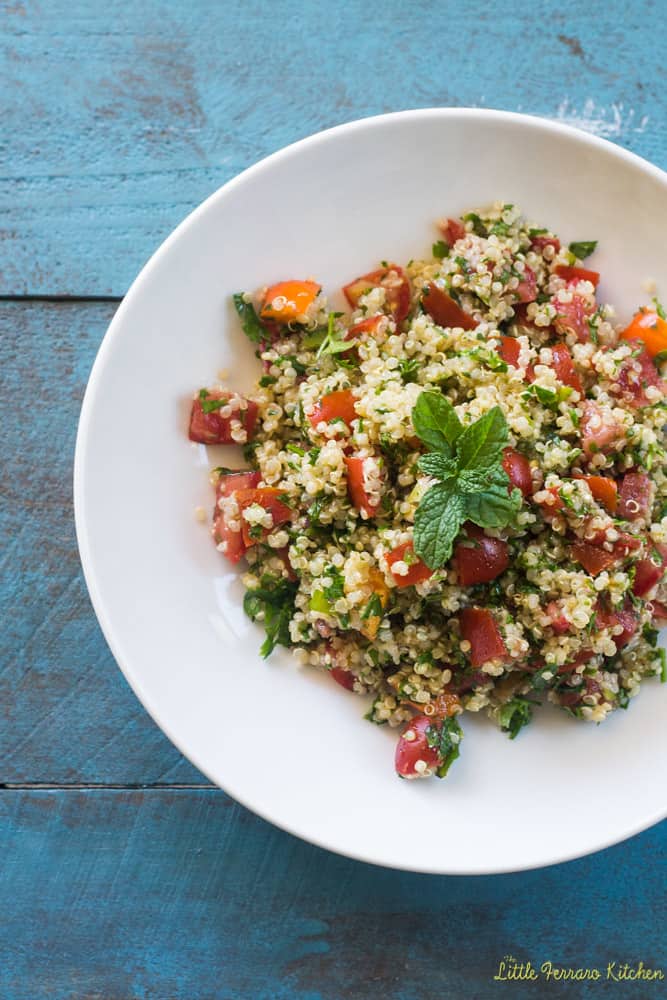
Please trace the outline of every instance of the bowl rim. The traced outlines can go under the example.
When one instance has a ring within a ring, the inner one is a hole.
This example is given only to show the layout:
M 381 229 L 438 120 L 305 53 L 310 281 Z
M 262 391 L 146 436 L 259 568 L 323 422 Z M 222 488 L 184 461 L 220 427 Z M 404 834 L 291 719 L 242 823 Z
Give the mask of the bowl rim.
M 94 612 L 111 653 L 133 692 L 151 718 L 173 744 L 209 781 L 255 815 L 299 839 L 342 856 L 379 867 L 435 875 L 493 875 L 541 869 L 589 855 L 620 843 L 648 829 L 667 817 L 667 802 L 647 818 L 631 824 L 583 851 L 571 850 L 556 854 L 540 864 L 512 865 L 492 864 L 482 868 L 425 867 L 415 863 L 379 861 L 364 851 L 344 850 L 327 840 L 326 835 L 314 836 L 300 829 L 300 824 L 278 819 L 245 799 L 242 789 L 228 789 L 209 773 L 206 763 L 184 746 L 172 727 L 162 723 L 150 692 L 145 688 L 139 674 L 123 651 L 122 642 L 107 612 L 102 582 L 98 579 L 87 531 L 85 477 L 91 415 L 96 402 L 108 355 L 117 330 L 123 325 L 126 313 L 140 294 L 143 286 L 176 241 L 215 203 L 228 196 L 249 177 L 261 174 L 280 161 L 288 160 L 303 150 L 341 134 L 374 129 L 393 122 L 429 120 L 437 122 L 467 119 L 479 122 L 508 123 L 570 139 L 623 161 L 667 187 L 667 172 L 635 153 L 608 140 L 562 122 L 536 115 L 498 109 L 436 106 L 385 113 L 352 120 L 311 134 L 285 146 L 255 162 L 227 181 L 202 201 L 176 226 L 151 255 L 132 282 L 108 326 L 99 347 L 87 381 L 78 422 L 73 468 L 73 494 L 76 537 L 84 578 Z

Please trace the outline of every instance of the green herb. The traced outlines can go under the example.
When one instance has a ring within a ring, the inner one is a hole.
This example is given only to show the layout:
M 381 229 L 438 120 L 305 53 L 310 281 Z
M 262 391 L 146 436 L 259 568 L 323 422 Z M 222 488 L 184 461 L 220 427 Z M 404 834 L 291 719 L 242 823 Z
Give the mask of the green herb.
M 229 401 L 227 395 L 221 398 L 217 397 L 212 397 L 210 393 L 205 389 L 201 389 L 198 397 L 201 403 L 202 410 L 205 415 L 216 411 L 227 405 L 228 401 Z
M 487 237 L 487 229 L 484 223 L 478 214 L 471 212 L 462 217 L 465 222 L 472 222 L 473 232 L 477 235 L 483 237 Z
M 548 233 L 548 230 L 545 228 L 531 228 L 528 233 L 531 238 Z
M 212 472 L 220 476 L 232 474 L 243 474 L 246 470 L 233 469 L 226 467 L 219 466 L 212 469 Z
M 515 739 L 521 729 L 531 721 L 532 715 L 532 703 L 521 697 L 513 699 L 501 707 L 498 718 L 500 726 L 502 731 L 508 733 L 510 739 Z
M 522 502 L 521 493 L 516 489 L 509 490 L 509 479 L 502 466 L 503 448 L 507 445 L 508 427 L 501 409 L 496 406 L 476 421 L 464 428 L 449 400 L 438 392 L 426 391 L 421 393 L 412 412 L 412 419 L 416 434 L 430 448 L 430 453 L 419 458 L 419 469 L 440 481 L 428 489 L 416 511 L 414 533 L 414 550 L 432 570 L 441 566 L 450 558 L 453 543 L 464 521 L 470 520 L 482 527 L 504 527 L 512 522 Z
M 295 610 L 294 599 L 298 587 L 297 583 L 275 577 L 265 573 L 261 578 L 259 587 L 246 592 L 243 604 L 245 613 L 254 621 L 261 620 L 266 632 L 266 639 L 260 649 L 261 656 L 267 657 L 277 645 L 292 646 L 289 628 L 289 624 Z
M 574 256 L 580 260 L 583 260 L 590 256 L 595 250 L 597 246 L 597 240 L 593 241 L 587 241 L 573 242 L 569 244 L 568 249 Z
M 496 235 L 500 237 L 506 237 L 510 231 L 510 226 L 505 222 L 501 220 L 497 220 L 491 227 L 490 232 L 491 235 Z
M 455 262 L 462 271 L 467 274 L 470 269 L 467 260 L 463 257 L 459 255 L 454 258 Z
M 297 455 L 302 458 L 306 453 L 302 448 L 290 442 L 286 444 L 286 451 Z
M 450 247 L 445 241 L 440 240 L 432 245 L 432 254 L 434 258 L 441 260 L 448 256 L 450 252 Z
M 654 304 L 655 310 L 658 316 L 663 320 L 667 320 L 667 314 L 664 308 L 658 299 L 655 296 L 652 300 Z
M 418 381 L 417 376 L 421 366 L 421 362 L 416 358 L 407 358 L 399 361 L 398 369 L 404 384 L 413 383 Z
M 260 387 L 268 387 L 277 382 L 277 377 L 269 375 L 264 375 L 259 379 L 259 383 Z
M 309 610 L 320 613 L 329 614 L 331 611 L 330 604 L 322 590 L 316 590 L 313 594 L 309 602 Z
M 259 343 L 266 338 L 267 334 L 266 329 L 262 325 L 251 303 L 245 301 L 243 293 L 237 293 L 233 295 L 233 303 L 240 320 L 243 331 L 250 341 L 254 343 Z
M 325 569 L 325 576 L 332 580 L 331 584 L 324 588 L 324 594 L 327 600 L 333 604 L 339 599 L 344 596 L 344 576 L 332 564 Z
M 536 302 L 539 304 L 544 304 L 550 301 L 550 294 L 543 292 L 539 292 L 536 297 Z
M 427 743 L 429 747 L 436 750 L 441 761 L 436 773 L 439 778 L 445 778 L 451 765 L 460 756 L 460 744 L 463 738 L 463 733 L 457 718 L 453 716 L 445 719 L 440 722 L 433 722 L 426 730 Z
M 366 620 L 372 617 L 382 617 L 384 613 L 384 609 L 380 598 L 377 593 L 373 593 L 369 601 L 361 615 L 361 620 Z
M 467 352 L 470 357 L 480 362 L 493 371 L 508 372 L 508 364 L 495 352 L 482 347 L 472 349 Z
M 340 332 L 335 329 L 335 321 L 337 314 L 329 313 L 327 332 L 318 349 L 316 357 L 319 358 L 326 355 L 333 356 L 346 352 L 356 345 L 357 339 L 346 340 L 340 336 Z

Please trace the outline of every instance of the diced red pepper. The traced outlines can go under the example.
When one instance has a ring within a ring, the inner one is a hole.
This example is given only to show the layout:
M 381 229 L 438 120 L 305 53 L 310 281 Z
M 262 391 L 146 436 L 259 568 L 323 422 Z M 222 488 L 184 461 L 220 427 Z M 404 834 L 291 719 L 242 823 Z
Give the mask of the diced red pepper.
M 466 229 L 464 224 L 460 220 L 449 218 L 438 224 L 445 240 L 450 247 L 458 240 L 464 238 L 466 234 Z
M 564 385 L 570 387 L 578 392 L 583 396 L 584 392 L 583 386 L 580 378 L 574 366 L 571 354 L 566 344 L 557 344 L 552 347 L 552 366 L 558 380 Z
M 345 461 L 347 473 L 348 494 L 353 505 L 358 509 L 366 513 L 368 517 L 373 517 L 377 512 L 379 504 L 373 504 L 364 487 L 364 466 L 365 458 L 357 456 L 346 456 Z
M 217 391 L 201 390 L 200 395 L 193 400 L 189 429 L 189 440 L 205 444 L 238 444 L 232 437 L 232 420 L 239 421 L 246 432 L 248 442 L 252 439 L 258 415 L 258 407 L 256 403 L 236 394 Z M 232 400 L 242 401 L 240 407 L 233 412 L 232 416 L 224 417 L 220 416 L 220 410 Z
M 311 424 L 315 429 L 320 422 L 329 423 L 336 420 L 341 420 L 351 429 L 352 422 L 358 418 L 355 408 L 355 397 L 351 390 L 337 390 L 322 397 L 308 418 Z
M 587 484 L 594 499 L 603 505 L 607 511 L 613 514 L 616 513 L 618 502 L 618 490 L 617 483 L 612 478 L 594 475 L 575 475 L 573 478 L 583 480 Z
M 437 724 L 424 714 L 413 718 L 406 726 L 398 741 L 395 756 L 395 765 L 396 771 L 401 777 L 414 778 L 422 776 L 415 766 L 418 761 L 423 761 L 427 766 L 429 773 L 433 773 L 443 762 L 436 747 L 430 747 L 428 743 L 428 731 Z
M 560 277 L 569 283 L 576 283 L 580 281 L 587 281 L 597 288 L 600 278 L 599 272 L 575 266 L 557 265 L 554 272 Z
M 554 329 L 561 335 L 574 334 L 579 342 L 590 342 L 590 331 L 587 320 L 595 310 L 595 305 L 590 303 L 583 297 L 577 293 L 573 293 L 570 302 L 562 302 L 557 299 L 553 299 L 553 304 L 557 310 L 557 314 L 553 322 Z
M 658 387 L 663 397 L 667 391 L 667 386 L 660 376 L 653 359 L 644 348 L 636 357 L 632 357 L 623 362 L 616 376 L 616 383 L 619 387 L 624 401 L 637 408 L 641 408 L 656 402 L 657 400 L 649 398 L 646 392 L 647 387 Z M 636 370 L 638 365 L 640 371 Z
M 620 335 L 623 340 L 641 340 L 651 358 L 667 350 L 667 320 L 663 319 L 656 311 L 644 307 L 637 312 L 628 326 Z
M 407 542 L 398 546 L 385 556 L 385 560 L 398 587 L 404 587 L 422 582 L 430 578 L 434 572 L 415 554 L 412 542 Z M 408 573 L 403 576 L 394 572 L 392 567 L 397 562 L 405 562 L 408 566 Z
M 486 609 L 475 607 L 464 608 L 460 615 L 460 623 L 461 637 L 471 644 L 470 660 L 472 667 L 478 667 L 490 660 L 507 657 L 507 651 L 493 615 Z
M 556 236 L 538 235 L 531 238 L 531 249 L 541 253 L 547 246 L 552 246 L 556 254 L 560 251 L 561 247 L 560 241 Z
M 475 329 L 478 325 L 478 321 L 459 306 L 447 293 L 432 282 L 428 282 L 423 290 L 422 302 L 425 312 L 433 319 L 435 323 L 444 328 L 461 328 L 467 330 Z
M 611 416 L 607 416 L 598 404 L 591 400 L 586 400 L 583 405 L 583 413 L 580 423 L 580 432 L 584 454 L 589 457 L 598 452 L 608 450 L 619 439 L 622 429 Z
M 531 469 L 528 459 L 523 454 L 510 447 L 506 447 L 503 452 L 502 466 L 509 478 L 511 486 L 519 489 L 525 498 L 531 495 L 533 489 Z
M 505 335 L 501 335 L 499 352 L 500 356 L 505 363 L 514 367 L 519 368 L 519 359 L 521 348 L 517 338 Z M 525 377 L 531 383 L 534 379 L 535 375 L 533 366 L 530 364 L 525 367 Z
M 529 303 L 535 301 L 537 294 L 537 282 L 535 273 L 530 267 L 526 265 L 524 271 L 524 275 L 522 279 L 519 283 L 515 291 L 518 301 L 522 303 Z
M 622 519 L 633 521 L 639 519 L 648 519 L 651 515 L 653 490 L 650 478 L 645 473 L 628 473 L 623 476 L 620 487 L 618 509 L 618 514 Z
M 238 504 L 243 538 L 246 547 L 249 547 L 263 540 L 279 526 L 291 520 L 291 509 L 279 498 L 283 495 L 282 491 L 276 488 L 265 487 L 260 488 L 237 490 L 234 494 Z M 273 524 L 271 528 L 262 528 L 261 533 L 257 532 L 258 538 L 252 535 L 253 528 L 242 515 L 244 510 L 257 503 L 272 514 Z
M 402 268 L 394 264 L 390 264 L 386 267 L 370 272 L 356 279 L 343 287 L 343 291 L 351 308 L 356 308 L 362 296 L 375 287 L 383 287 L 385 291 L 385 302 L 396 323 L 400 324 L 407 316 L 410 308 L 411 294 L 409 281 Z
M 454 548 L 453 562 L 457 572 L 459 584 L 465 587 L 488 582 L 495 579 L 506 570 L 509 564 L 509 549 L 506 541 L 487 536 L 477 525 L 467 523 L 465 526 L 467 535 L 473 544 L 459 542 Z

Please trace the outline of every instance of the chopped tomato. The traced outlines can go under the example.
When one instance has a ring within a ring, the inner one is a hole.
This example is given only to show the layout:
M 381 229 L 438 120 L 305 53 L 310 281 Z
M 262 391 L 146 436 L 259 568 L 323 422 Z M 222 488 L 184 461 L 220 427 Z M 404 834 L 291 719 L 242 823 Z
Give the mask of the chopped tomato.
M 611 552 L 597 545 L 584 542 L 577 542 L 572 545 L 571 551 L 573 559 L 581 564 L 586 571 L 592 576 L 596 576 L 604 570 L 608 569 L 618 561 L 619 557 L 618 553 L 611 551 Z
M 461 637 L 471 644 L 470 661 L 473 667 L 478 667 L 490 660 L 506 657 L 507 651 L 495 620 L 488 610 L 476 607 L 464 608 L 460 615 L 460 623 Z
M 275 556 L 280 558 L 284 565 L 288 579 L 294 582 L 298 580 L 298 576 L 292 566 L 289 556 L 289 547 L 287 546 L 275 550 Z
M 422 302 L 425 312 L 433 319 L 435 323 L 444 328 L 461 328 L 466 330 L 475 329 L 479 322 L 460 307 L 447 293 L 432 282 L 428 282 L 423 291 Z
M 582 684 L 576 688 L 570 688 L 562 689 L 558 694 L 559 703 L 566 708 L 575 708 L 580 704 L 584 696 L 598 694 L 601 690 L 601 686 L 594 678 L 586 676 L 582 678 Z
M 555 633 L 559 635 L 569 632 L 573 627 L 570 621 L 565 617 L 561 607 L 557 601 L 551 601 L 546 605 L 545 612 L 549 617 L 551 621 L 551 626 Z
M 638 597 L 644 597 L 663 579 L 667 565 L 667 545 L 656 545 L 649 541 L 647 555 L 636 563 L 632 592 Z
M 453 676 L 448 686 L 448 690 L 457 696 L 464 694 L 473 689 L 488 684 L 491 680 L 489 675 L 480 670 L 467 670 L 463 672 L 453 671 Z
M 615 480 L 608 477 L 593 475 L 575 475 L 573 478 L 583 480 L 587 484 L 594 499 L 603 505 L 612 515 L 616 512 L 618 504 L 618 488 Z
M 472 543 L 460 542 L 455 546 L 453 560 L 458 576 L 459 584 L 465 587 L 488 582 L 498 577 L 509 566 L 509 549 L 505 541 L 487 536 L 482 529 L 468 522 L 465 527 L 468 537 Z
M 584 452 L 588 457 L 600 451 L 610 450 L 610 446 L 617 441 L 622 430 L 610 414 L 606 414 L 596 402 L 587 399 L 582 406 L 584 411 L 580 423 L 580 432 Z
M 623 630 L 621 633 L 612 635 L 612 639 L 616 645 L 617 651 L 624 647 L 630 641 L 637 631 L 638 627 L 638 616 L 627 606 L 620 610 L 606 611 L 602 608 L 596 609 L 596 627 L 601 628 L 614 628 L 620 625 Z
M 500 340 L 501 341 L 499 351 L 500 356 L 505 363 L 514 367 L 519 368 L 519 359 L 521 348 L 517 338 L 505 335 L 501 335 Z M 534 380 L 534 367 L 530 364 L 525 367 L 525 376 L 530 383 Z
M 570 352 L 566 344 L 557 344 L 552 347 L 552 366 L 558 380 L 564 385 L 573 388 L 583 396 L 584 392 L 583 386 L 580 378 L 574 366 Z
M 367 459 L 357 456 L 346 456 L 345 461 L 347 472 L 348 494 L 353 505 L 358 509 L 366 513 L 368 517 L 372 517 L 376 514 L 379 504 L 373 504 L 364 486 L 364 463 Z
M 569 283 L 575 283 L 581 281 L 588 281 L 597 288 L 600 278 L 600 274 L 595 271 L 575 266 L 557 265 L 555 269 L 555 273 Z
M 385 291 L 385 302 L 396 323 L 400 324 L 406 317 L 410 308 L 411 293 L 409 281 L 403 269 L 395 264 L 391 264 L 386 267 L 373 271 L 360 277 L 343 287 L 343 292 L 352 308 L 356 307 L 361 297 L 374 287 L 382 287 Z
M 397 743 L 395 757 L 395 764 L 396 772 L 401 776 L 407 778 L 416 778 L 430 775 L 443 763 L 437 749 L 429 746 L 428 741 L 429 730 L 436 725 L 433 720 L 425 715 L 420 715 L 413 718 L 406 726 Z M 414 766 L 421 761 L 425 763 L 427 771 L 425 775 Z
M 398 588 L 416 584 L 424 581 L 432 576 L 433 572 L 415 553 L 412 542 L 407 542 L 398 546 L 385 556 L 385 560 Z M 404 562 L 409 567 L 406 576 L 394 572 L 393 567 L 396 562 Z
M 541 499 L 538 503 L 542 510 L 543 517 L 549 521 L 554 514 L 564 509 L 565 505 L 561 497 L 557 487 L 548 487 L 545 492 L 554 499 L 551 503 Z
M 213 518 L 213 535 L 216 545 L 222 545 L 224 554 L 232 563 L 237 563 L 247 550 L 240 528 L 233 530 L 229 527 L 224 511 L 220 509 L 219 502 L 222 498 L 229 496 L 237 490 L 254 489 L 259 482 L 261 477 L 259 472 L 241 470 L 237 472 L 222 473 L 218 478 L 215 487 L 215 504 Z
M 350 691 L 354 690 L 354 675 L 349 671 L 339 667 L 332 667 L 329 671 L 332 678 L 342 687 Z
M 660 389 L 660 393 L 664 396 L 667 391 L 666 383 L 661 379 L 655 364 L 648 352 L 643 348 L 640 353 L 635 357 L 628 358 L 621 366 L 616 377 L 616 383 L 620 388 L 623 399 L 632 406 L 639 408 L 649 405 L 657 401 L 648 397 L 646 389 L 652 386 Z
M 538 235 L 531 238 L 531 249 L 541 253 L 547 246 L 553 246 L 555 254 L 559 252 L 561 248 L 560 240 L 556 236 Z
M 237 441 L 232 437 L 233 423 L 239 422 L 241 429 L 246 431 L 246 441 L 252 440 L 258 414 L 258 407 L 256 403 L 236 394 L 217 391 L 201 390 L 199 395 L 193 401 L 189 429 L 189 440 L 205 444 L 225 444 L 246 443 Z M 221 416 L 221 410 L 231 403 L 235 407 L 229 416 Z
M 590 331 L 587 320 L 595 310 L 595 306 L 591 304 L 583 297 L 574 292 L 570 302 L 561 302 L 556 299 L 552 302 L 557 310 L 553 323 L 554 328 L 560 335 L 574 334 L 579 342 L 588 342 L 590 338 Z
M 260 481 L 261 477 L 260 472 L 249 470 L 239 470 L 220 474 L 216 482 L 216 506 L 219 499 L 230 495 L 235 491 L 243 489 L 251 489 L 256 487 Z
M 661 627 L 667 624 L 667 606 L 661 602 L 655 601 L 651 602 L 653 609 L 653 622 L 660 627 Z
M 238 503 L 244 546 L 249 547 L 264 539 L 280 525 L 291 520 L 291 509 L 279 498 L 283 495 L 281 489 L 266 487 L 262 488 L 244 489 L 235 491 L 234 495 Z M 251 525 L 243 516 L 244 511 L 257 504 L 272 514 L 273 523 L 270 528 Z
M 518 301 L 522 303 L 529 303 L 535 301 L 537 294 L 537 283 L 536 276 L 533 270 L 526 265 L 524 271 L 524 275 L 522 279 L 519 283 L 515 291 Z
M 431 704 L 432 708 L 431 718 L 446 718 L 457 714 L 461 707 L 460 699 L 456 694 L 450 691 L 443 691 L 441 694 L 437 695 Z M 424 709 L 425 713 L 428 710 Z
M 315 282 L 309 281 L 290 280 L 278 283 L 268 288 L 264 296 L 260 312 L 261 318 L 273 320 L 279 323 L 300 322 L 305 321 L 307 311 L 321 291 L 321 286 Z
M 645 473 L 628 473 L 623 476 L 620 487 L 618 511 L 620 517 L 626 520 L 648 519 L 651 515 L 653 492 L 651 481 Z
M 562 665 L 558 669 L 558 673 L 561 674 L 572 673 L 580 666 L 590 661 L 596 654 L 591 650 L 585 650 L 576 655 L 574 660 L 571 661 Z
M 509 478 L 511 486 L 518 488 L 525 497 L 529 496 L 532 492 L 533 487 L 530 463 L 526 457 L 511 447 L 506 447 L 503 452 L 502 466 Z
M 667 320 L 660 317 L 656 311 L 643 307 L 637 312 L 628 326 L 620 335 L 623 340 L 641 340 L 651 358 L 667 350 Z
M 466 229 L 464 224 L 460 220 L 449 218 L 439 224 L 439 227 L 447 243 L 450 247 L 458 240 L 466 237 Z
M 337 390 L 322 397 L 308 418 L 314 429 L 321 422 L 330 423 L 336 420 L 341 420 L 351 429 L 352 422 L 358 417 L 355 408 L 355 398 L 351 390 Z
M 362 339 L 367 336 L 372 337 L 378 332 L 382 324 L 386 325 L 387 321 L 385 314 L 377 314 L 377 315 L 355 322 L 348 330 L 345 336 L 345 340 Z

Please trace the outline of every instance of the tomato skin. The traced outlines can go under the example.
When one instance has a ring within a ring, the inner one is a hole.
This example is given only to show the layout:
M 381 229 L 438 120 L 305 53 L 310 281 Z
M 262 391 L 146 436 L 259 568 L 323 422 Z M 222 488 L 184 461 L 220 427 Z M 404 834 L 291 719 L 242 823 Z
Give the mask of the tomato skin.
M 461 328 L 465 330 L 475 329 L 478 325 L 478 321 L 459 306 L 447 293 L 432 282 L 428 282 L 424 287 L 422 299 L 422 304 L 425 311 L 434 321 L 438 325 L 444 328 Z
M 339 667 L 332 667 L 329 672 L 334 681 L 347 690 L 352 691 L 354 690 L 354 676 L 351 672 Z
M 283 324 L 299 320 L 316 299 L 321 290 L 321 285 L 311 281 L 289 280 L 279 282 L 268 288 L 264 296 L 260 312 L 261 318 L 275 321 Z M 278 299 L 278 304 L 274 307 L 274 301 Z
M 457 241 L 465 237 L 467 232 L 464 224 L 457 219 L 447 218 L 444 222 L 440 223 L 439 227 L 447 243 L 451 247 Z
M 234 492 L 238 490 L 256 488 L 262 477 L 259 472 L 251 470 L 240 470 L 221 474 L 218 478 L 216 484 L 216 507 L 220 498 L 229 496 Z
M 379 314 L 356 322 L 346 331 L 345 340 L 362 339 L 366 336 L 372 337 L 377 332 L 382 324 L 386 324 L 387 320 L 384 314 Z
M 478 667 L 490 660 L 507 656 L 507 651 L 494 618 L 488 610 L 476 607 L 464 608 L 460 615 L 460 628 L 462 638 L 470 643 L 471 649 L 469 656 L 472 667 Z
M 656 311 L 643 307 L 634 316 L 630 324 L 620 335 L 621 339 L 628 340 L 641 340 L 649 356 L 653 358 L 667 349 L 667 321 L 661 318 Z
M 619 517 L 631 521 L 639 519 L 648 519 L 651 513 L 653 490 L 649 477 L 643 473 L 626 473 L 621 481 L 619 496 L 618 511 Z
M 507 447 L 503 451 L 502 467 L 508 476 L 510 481 L 510 485 L 519 489 L 524 497 L 531 496 L 533 489 L 532 476 L 530 464 L 526 457 L 511 447 Z
M 500 340 L 500 347 L 498 352 L 501 358 L 505 363 L 519 369 L 519 359 L 521 348 L 518 342 L 517 338 L 506 335 L 501 335 Z M 525 367 L 525 378 L 531 383 L 534 379 L 535 375 L 533 365 L 530 364 Z
M 198 397 L 193 400 L 191 412 L 188 436 L 191 441 L 208 445 L 215 444 L 238 444 L 231 436 L 232 429 L 231 424 L 233 419 L 240 420 L 247 433 L 247 442 L 252 440 L 258 415 L 258 405 L 250 400 L 245 400 L 245 408 L 236 410 L 233 417 L 221 417 L 219 409 L 205 414 L 203 407 L 203 401 L 220 399 L 225 400 L 237 399 L 244 400 L 239 394 L 216 391 L 209 391 L 205 400 Z
M 596 287 L 599 284 L 600 276 L 599 272 L 575 266 L 557 265 L 555 269 L 555 273 L 569 283 L 575 283 L 579 281 L 588 281 Z
M 618 555 L 613 552 L 610 552 L 596 545 L 585 542 L 575 542 L 571 548 L 571 552 L 573 559 L 582 565 L 586 572 L 592 576 L 596 576 L 613 565 L 618 561 Z
M 343 287 L 343 292 L 350 306 L 355 309 L 360 299 L 370 288 L 382 286 L 385 290 L 385 302 L 397 325 L 405 319 L 410 309 L 411 293 L 409 281 L 403 269 L 397 265 L 391 264 L 386 267 L 370 272 L 355 279 Z
M 524 303 L 529 303 L 535 301 L 537 294 L 537 282 L 535 273 L 530 267 L 526 265 L 523 278 L 519 283 L 515 291 L 519 302 Z
M 531 238 L 531 248 L 537 252 L 541 252 L 548 246 L 552 246 L 556 255 L 559 252 L 561 248 L 560 240 L 555 236 L 538 235 Z
M 552 366 L 556 376 L 563 385 L 570 387 L 578 392 L 583 396 L 584 392 L 583 386 L 580 378 L 574 366 L 571 354 L 566 344 L 557 344 L 552 347 Z
M 345 462 L 347 474 L 348 493 L 353 506 L 366 513 L 368 517 L 373 517 L 377 512 L 379 504 L 372 504 L 369 496 L 364 487 L 364 473 L 363 466 L 365 459 L 358 456 L 345 456 Z
M 235 491 L 234 495 L 238 503 L 243 541 L 247 548 L 266 538 L 270 534 L 280 525 L 286 523 L 291 520 L 291 509 L 278 498 L 282 493 L 280 489 L 267 487 L 262 488 L 244 489 Z M 243 511 L 254 504 L 258 504 L 271 513 L 273 518 L 273 526 L 269 529 L 262 529 L 262 535 L 254 539 L 251 534 L 251 526 L 242 516 Z
M 213 536 L 216 546 L 223 545 L 224 549 L 223 553 L 228 560 L 234 564 L 238 563 L 246 551 L 246 547 L 241 530 L 231 530 L 222 511 L 216 511 L 214 516 L 213 529 Z
M 430 776 L 429 774 L 421 775 L 415 768 L 415 764 L 419 761 L 424 761 L 431 774 L 443 763 L 436 748 L 428 746 L 428 740 L 427 731 L 433 726 L 433 720 L 425 715 L 420 715 L 412 719 L 406 726 L 397 743 L 395 755 L 395 766 L 397 774 L 405 778 L 414 778 Z M 405 736 L 410 733 L 414 734 L 413 738 L 409 740 Z
M 636 563 L 633 585 L 633 593 L 638 597 L 644 597 L 663 579 L 667 565 L 667 545 L 655 545 L 649 541 L 649 550 L 647 555 Z
M 612 641 L 616 644 L 617 651 L 626 646 L 638 630 L 638 616 L 627 606 L 619 610 L 606 611 L 602 608 L 596 609 L 596 626 L 603 628 L 610 628 L 619 625 L 623 626 L 623 631 L 618 635 L 612 635 Z
M 456 569 L 459 583 L 464 587 L 489 582 L 495 579 L 506 570 L 509 564 L 509 548 L 505 541 L 488 536 L 478 527 L 469 523 L 465 526 L 468 537 L 475 543 L 471 546 L 460 542 L 454 547 L 453 563 Z
M 358 418 L 355 408 L 355 398 L 351 390 L 338 390 L 323 396 L 316 405 L 313 411 L 307 418 L 314 429 L 321 422 L 327 423 L 336 419 L 342 419 L 350 430 L 353 420 Z
M 618 372 L 616 382 L 625 401 L 636 408 L 642 408 L 656 401 L 648 398 L 646 389 L 651 386 L 658 388 L 663 396 L 667 391 L 667 386 L 660 376 L 655 364 L 647 350 L 643 349 L 638 355 L 625 361 Z M 637 362 L 640 370 L 636 371 Z
M 545 612 L 551 619 L 551 627 L 556 634 L 561 635 L 566 633 L 573 629 L 572 625 L 564 615 L 560 607 L 556 601 L 551 601 L 546 605 Z
M 586 301 L 580 294 L 573 293 L 571 301 L 567 302 L 554 301 L 554 305 L 557 309 L 557 314 L 553 321 L 553 327 L 560 335 L 574 334 L 579 342 L 590 342 L 590 331 L 587 320 L 595 310 L 595 306 Z
M 575 475 L 574 478 L 582 480 L 586 482 L 594 499 L 602 504 L 609 513 L 615 514 L 618 506 L 618 487 L 616 481 L 608 477 L 593 475 Z
M 398 546 L 385 556 L 385 560 L 398 588 L 416 584 L 425 581 L 433 575 L 433 571 L 414 553 L 413 543 L 409 541 Z M 394 563 L 405 560 L 406 554 L 409 560 L 414 558 L 414 562 L 409 562 L 408 575 L 402 576 L 393 572 L 392 567 Z

